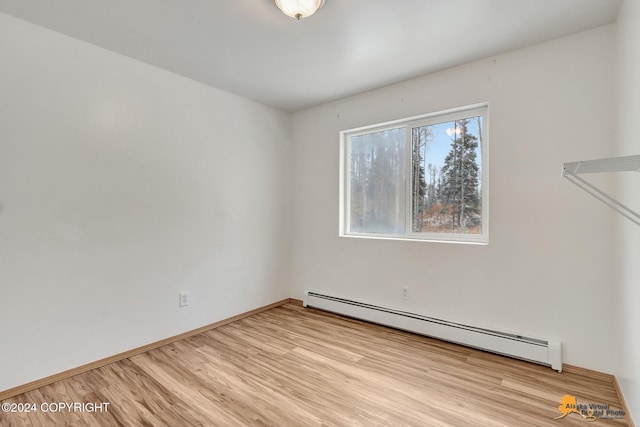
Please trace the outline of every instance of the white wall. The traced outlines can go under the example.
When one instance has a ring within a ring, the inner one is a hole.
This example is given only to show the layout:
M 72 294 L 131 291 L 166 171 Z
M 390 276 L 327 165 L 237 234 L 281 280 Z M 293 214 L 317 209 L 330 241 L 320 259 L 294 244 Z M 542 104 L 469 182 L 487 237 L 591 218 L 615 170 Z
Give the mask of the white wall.
M 619 215 L 616 219 L 616 268 L 618 272 L 619 298 L 619 318 L 620 348 L 617 375 L 627 402 L 637 422 L 640 413 L 640 228 Z M 617 141 L 616 154 L 622 156 L 640 154 L 640 5 L 637 1 L 626 0 L 620 11 L 618 22 L 618 64 Z M 640 176 L 634 172 L 620 175 L 618 194 L 622 202 L 640 212 Z
M 289 297 L 288 200 L 288 154 L 290 147 L 290 115 L 275 110 L 4 15 L 0 13 L 0 293 L 0 322 L 3 326 L 0 356 L 0 391 Z M 178 292 L 190 290 L 193 301 L 189 308 L 178 309 Z
M 615 297 L 612 283 L 613 213 L 560 176 L 562 162 L 610 156 L 613 152 L 614 111 L 615 27 L 608 26 L 463 66 L 293 114 L 295 158 L 292 246 L 292 297 L 301 298 L 304 289 L 319 290 L 346 297 L 460 321 L 562 340 L 567 363 L 607 372 L 614 370 L 613 354 Z M 482 102 L 490 102 L 490 245 L 484 246 L 338 238 L 339 131 L 429 112 Z M 410 301 L 400 299 L 400 286 L 410 286 Z

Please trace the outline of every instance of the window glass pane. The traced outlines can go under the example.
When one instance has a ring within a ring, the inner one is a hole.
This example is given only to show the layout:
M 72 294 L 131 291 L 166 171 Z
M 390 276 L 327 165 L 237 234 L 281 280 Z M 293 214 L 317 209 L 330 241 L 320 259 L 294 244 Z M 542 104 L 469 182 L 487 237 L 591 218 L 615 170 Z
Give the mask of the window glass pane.
M 412 128 L 412 166 L 411 197 L 412 232 L 478 234 L 482 234 L 482 173 L 481 169 L 482 161 L 481 154 L 482 116 L 469 118 Z
M 406 192 L 405 188 L 406 150 L 406 128 L 391 129 L 350 137 L 350 191 L 349 195 L 350 205 L 350 231 L 354 233 L 368 233 L 401 234 L 405 233 Z

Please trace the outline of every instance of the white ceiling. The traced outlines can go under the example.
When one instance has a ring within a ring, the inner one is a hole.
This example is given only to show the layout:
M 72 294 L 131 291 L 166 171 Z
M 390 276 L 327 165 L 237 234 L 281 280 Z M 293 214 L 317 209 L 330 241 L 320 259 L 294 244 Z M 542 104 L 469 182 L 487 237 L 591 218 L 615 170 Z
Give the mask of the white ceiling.
M 0 11 L 224 90 L 288 111 L 294 111 L 470 61 L 534 44 L 615 21 L 621 0 L 328 0 L 316 15 L 299 22 L 282 14 L 271 0 L 0 0 Z

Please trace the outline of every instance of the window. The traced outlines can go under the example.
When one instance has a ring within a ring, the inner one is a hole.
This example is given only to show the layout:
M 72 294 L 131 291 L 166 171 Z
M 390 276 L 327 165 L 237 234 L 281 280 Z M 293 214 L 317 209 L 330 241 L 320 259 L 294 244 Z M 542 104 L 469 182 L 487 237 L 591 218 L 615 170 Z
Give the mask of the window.
M 488 243 L 487 106 L 481 105 L 452 110 L 368 127 L 341 132 L 341 211 L 340 236 L 465 242 L 470 243 Z

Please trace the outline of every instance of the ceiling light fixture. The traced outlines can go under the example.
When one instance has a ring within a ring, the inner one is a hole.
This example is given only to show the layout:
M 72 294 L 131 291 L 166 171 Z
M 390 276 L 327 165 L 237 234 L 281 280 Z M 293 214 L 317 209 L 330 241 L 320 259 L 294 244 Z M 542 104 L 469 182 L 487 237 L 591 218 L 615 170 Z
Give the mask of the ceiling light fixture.
M 285 14 L 298 20 L 308 17 L 314 14 L 317 10 L 323 6 L 325 0 L 274 0 L 279 9 Z

